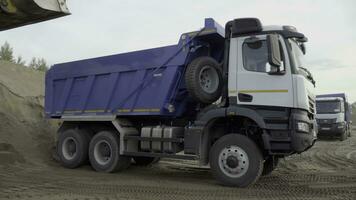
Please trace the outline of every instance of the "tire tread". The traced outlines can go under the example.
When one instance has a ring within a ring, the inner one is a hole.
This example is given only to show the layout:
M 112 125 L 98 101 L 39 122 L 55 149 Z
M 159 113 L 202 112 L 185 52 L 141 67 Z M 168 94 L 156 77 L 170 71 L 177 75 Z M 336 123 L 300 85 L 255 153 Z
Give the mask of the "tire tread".
M 222 89 L 222 79 L 221 70 L 219 67 L 219 65 L 216 60 L 210 57 L 206 56 L 202 56 L 197 58 L 190 63 L 187 68 L 185 74 L 185 81 L 187 89 L 192 97 L 202 103 L 209 104 L 215 101 L 220 97 Z M 197 78 L 199 75 L 199 68 L 201 68 L 204 63 L 209 63 L 209 65 L 215 68 L 218 74 L 219 80 L 219 85 L 217 91 L 214 93 L 209 95 L 203 91 L 202 90 L 199 84 L 197 84 Z

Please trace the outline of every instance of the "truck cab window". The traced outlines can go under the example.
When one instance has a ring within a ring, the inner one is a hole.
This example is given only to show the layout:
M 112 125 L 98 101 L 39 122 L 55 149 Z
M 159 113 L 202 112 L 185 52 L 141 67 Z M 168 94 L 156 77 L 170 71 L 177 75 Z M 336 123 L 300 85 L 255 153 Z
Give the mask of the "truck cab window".
M 266 40 L 257 40 L 259 41 L 249 42 L 245 42 L 243 45 L 243 56 L 244 68 L 249 71 L 262 72 L 267 72 L 266 69 L 266 65 L 268 62 L 268 52 L 266 42 Z
M 249 71 L 260 72 L 265 72 L 277 71 L 277 68 L 274 67 L 269 65 L 268 60 L 268 51 L 267 44 L 266 40 L 259 40 L 255 41 L 246 41 L 243 45 L 243 58 L 244 68 Z M 283 57 L 283 48 L 281 48 L 281 56 L 283 62 L 284 55 Z M 284 70 L 284 66 L 282 62 L 281 70 L 282 71 Z

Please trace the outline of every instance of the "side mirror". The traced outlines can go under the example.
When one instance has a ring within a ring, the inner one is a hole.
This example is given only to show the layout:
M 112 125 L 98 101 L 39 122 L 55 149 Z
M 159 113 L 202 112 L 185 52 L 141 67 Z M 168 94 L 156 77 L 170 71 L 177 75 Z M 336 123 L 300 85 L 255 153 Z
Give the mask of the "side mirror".
M 283 75 L 285 74 L 285 70 L 280 70 L 280 68 L 283 68 L 283 62 L 281 62 L 281 64 L 279 68 L 277 67 L 271 66 L 267 61 L 266 66 L 266 72 L 270 75 Z
M 269 34 L 271 35 L 267 35 L 267 39 L 268 57 L 268 61 L 270 65 L 279 68 L 281 65 L 281 55 L 278 36 L 277 34 Z

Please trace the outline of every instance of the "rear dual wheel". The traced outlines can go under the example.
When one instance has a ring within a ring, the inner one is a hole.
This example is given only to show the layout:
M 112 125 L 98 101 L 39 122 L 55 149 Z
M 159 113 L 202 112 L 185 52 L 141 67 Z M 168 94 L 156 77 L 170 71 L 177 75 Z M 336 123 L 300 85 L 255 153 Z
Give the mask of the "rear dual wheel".
M 89 158 L 92 168 L 99 172 L 108 172 L 108 173 L 120 171 L 125 169 L 129 167 L 131 159 L 131 157 L 124 156 L 120 155 L 120 146 L 118 134 L 114 132 L 108 131 L 101 131 L 94 136 L 91 141 L 89 147 Z
M 57 146 L 57 153 L 60 159 L 62 165 L 67 168 L 76 168 L 84 164 L 88 161 L 88 151 L 89 143 L 91 138 L 89 132 L 88 134 L 85 130 L 77 129 L 68 129 L 59 135 Z
M 87 131 L 80 129 L 68 129 L 59 135 L 57 146 L 57 152 L 59 156 L 62 165 L 67 168 L 76 168 L 88 162 L 88 158 L 93 169 L 100 172 L 114 172 L 119 171 L 125 169 L 130 165 L 131 157 L 123 156 L 119 154 L 120 148 L 118 134 L 114 132 L 108 131 L 102 131 L 98 133 L 93 137 L 91 137 L 91 134 Z M 140 163 L 144 162 L 142 159 Z

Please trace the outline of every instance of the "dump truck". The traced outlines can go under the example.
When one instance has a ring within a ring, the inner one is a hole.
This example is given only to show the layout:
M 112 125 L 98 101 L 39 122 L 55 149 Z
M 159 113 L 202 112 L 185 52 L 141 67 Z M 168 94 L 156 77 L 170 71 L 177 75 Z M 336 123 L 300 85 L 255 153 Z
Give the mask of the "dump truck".
M 40 22 L 68 15 L 70 14 L 66 4 L 66 0 L 0 0 L 0 31 L 6 30 L 26 25 Z
M 317 95 L 316 102 L 317 113 L 316 117 L 318 125 L 318 137 L 329 136 L 338 136 L 342 141 L 348 138 L 346 137 L 351 137 L 352 129 L 352 105 L 349 103 L 347 95 L 344 93 L 337 93 L 335 94 L 329 94 Z
M 130 164 L 149 165 L 161 158 L 195 160 L 196 164 L 210 167 L 215 178 L 223 185 L 242 187 L 250 186 L 262 175 L 267 175 L 275 169 L 279 159 L 289 155 L 306 151 L 315 143 L 316 135 L 314 81 L 309 71 L 301 64 L 304 57 L 306 37 L 291 26 L 262 26 L 260 20 L 255 18 L 242 18 L 229 21 L 224 28 L 213 19 L 207 18 L 203 29 L 181 34 L 178 44 L 156 48 L 76 61 L 53 65 L 46 75 L 45 98 L 45 114 L 49 118 L 62 120 L 58 133 L 57 151 L 62 165 L 68 168 L 76 168 L 89 161 L 93 169 L 99 172 L 116 172 L 128 168 Z

